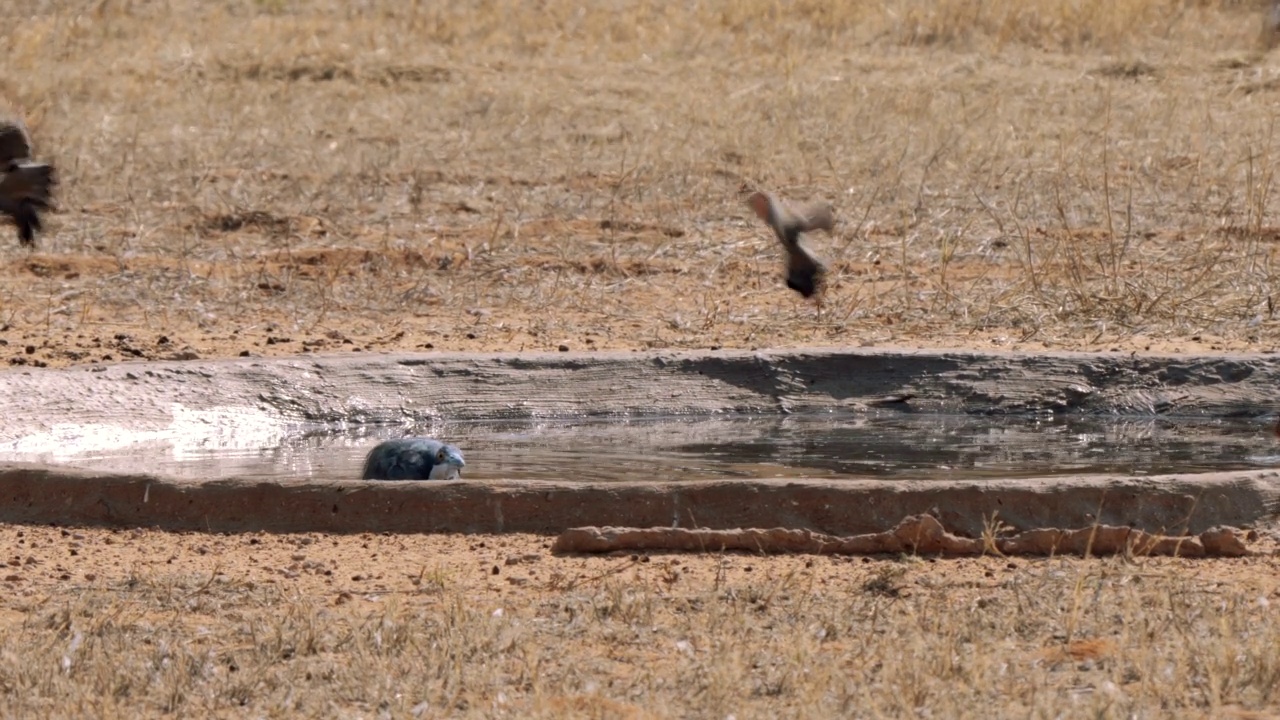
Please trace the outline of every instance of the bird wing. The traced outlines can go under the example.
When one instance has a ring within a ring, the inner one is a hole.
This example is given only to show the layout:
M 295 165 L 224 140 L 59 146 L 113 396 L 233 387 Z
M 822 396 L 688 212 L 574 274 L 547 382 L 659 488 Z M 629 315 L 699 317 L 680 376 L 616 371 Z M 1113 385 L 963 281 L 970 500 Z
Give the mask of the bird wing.
M 785 244 L 786 240 L 780 226 L 780 214 L 782 210 L 775 198 L 770 194 L 758 191 L 750 194 L 747 199 L 747 203 L 761 220 L 770 226 Z
M 805 232 L 822 229 L 829 232 L 833 230 L 835 221 L 833 208 L 825 202 L 815 202 L 803 206 L 790 208 L 791 212 L 801 232 Z
M 40 208 L 48 208 L 51 195 L 51 189 L 55 182 L 52 167 L 46 164 L 19 164 L 0 174 L 0 205 L 7 207 L 14 206 L 24 201 Z
M 800 233 L 821 229 L 831 231 L 834 226 L 834 211 L 828 203 L 816 202 L 798 206 L 792 205 L 768 193 L 762 192 L 753 192 L 748 198 L 747 203 L 761 219 L 771 226 L 784 245 L 790 246 L 796 243 Z
M 31 157 L 32 147 L 30 139 L 24 124 L 19 121 L 7 120 L 9 121 L 0 121 L 0 168 L 7 167 L 17 161 Z

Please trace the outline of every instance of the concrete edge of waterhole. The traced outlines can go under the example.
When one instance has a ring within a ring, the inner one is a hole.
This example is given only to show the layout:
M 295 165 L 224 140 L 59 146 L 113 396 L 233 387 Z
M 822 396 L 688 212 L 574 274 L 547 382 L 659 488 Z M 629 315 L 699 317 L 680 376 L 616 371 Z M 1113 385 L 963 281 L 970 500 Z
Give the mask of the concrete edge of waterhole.
M 1271 354 L 1159 355 L 812 348 L 780 351 L 672 351 L 664 352 L 355 354 L 80 366 L 57 370 L 23 369 L 0 372 L 0 449 L 35 442 L 64 442 L 89 428 L 96 437 L 191 432 L 192 416 L 206 423 L 269 422 L 299 426 L 456 421 L 872 411 L 906 401 L 914 411 L 981 414 L 1064 413 L 1261 418 L 1275 413 L 1280 357 Z M 1091 475 L 966 480 L 749 480 L 598 483 L 527 481 L 400 483 L 291 479 L 269 482 L 239 478 L 193 481 L 142 473 L 104 473 L 61 464 L 0 463 L 0 522 L 150 528 L 185 531 L 519 533 L 556 534 L 584 526 L 725 531 L 747 528 L 782 528 L 834 538 L 890 532 L 907 517 L 929 516 L 957 538 L 993 537 L 994 527 L 1005 533 L 1095 527 L 1126 528 L 1141 535 L 1182 537 L 1230 527 L 1249 539 L 1269 531 L 1280 508 L 1280 471 L 1270 469 L 1149 476 Z

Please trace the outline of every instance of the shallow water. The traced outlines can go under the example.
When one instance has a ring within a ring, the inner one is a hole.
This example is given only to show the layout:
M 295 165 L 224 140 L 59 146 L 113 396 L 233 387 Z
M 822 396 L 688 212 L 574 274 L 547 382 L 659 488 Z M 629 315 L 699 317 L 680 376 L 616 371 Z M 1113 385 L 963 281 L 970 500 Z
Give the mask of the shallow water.
M 222 436 L 209 440 L 153 441 L 125 448 L 79 452 L 64 446 L 57 454 L 0 452 L 0 461 L 59 462 L 91 469 L 156 473 L 195 479 L 223 477 L 340 479 L 359 477 L 364 454 L 381 439 L 425 434 L 459 445 L 467 458 L 464 479 L 559 479 L 591 481 L 792 477 L 957 479 L 1095 473 L 1147 474 L 1245 469 L 1280 465 L 1280 445 L 1262 420 L 1097 417 L 1043 418 L 912 414 L 887 411 L 883 414 L 746 417 L 617 421 L 515 422 L 418 427 L 359 427 L 341 432 L 317 429 L 279 434 L 269 447 L 248 447 Z

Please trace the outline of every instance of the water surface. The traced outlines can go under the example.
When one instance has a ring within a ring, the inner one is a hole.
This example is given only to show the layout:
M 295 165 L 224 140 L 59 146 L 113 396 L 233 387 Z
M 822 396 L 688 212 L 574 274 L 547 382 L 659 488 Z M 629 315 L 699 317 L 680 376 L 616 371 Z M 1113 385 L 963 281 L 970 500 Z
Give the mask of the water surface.
M 79 453 L 67 448 L 54 459 L 47 453 L 0 453 L 0 460 L 59 462 L 92 469 L 151 472 L 193 479 L 225 477 L 338 479 L 359 477 L 364 454 L 381 439 L 419 434 L 441 438 L 462 447 L 468 463 L 463 478 L 480 480 L 504 478 L 593 481 L 794 477 L 955 479 L 1095 473 L 1148 474 L 1246 469 L 1280 465 L 1280 448 L 1263 421 L 1189 418 L 1060 417 L 1046 418 L 914 414 L 887 411 L 883 414 L 838 414 L 613 421 L 512 422 L 411 427 L 363 426 L 340 431 L 317 429 L 282 434 L 265 447 L 246 447 L 223 436 L 152 442 L 132 447 Z

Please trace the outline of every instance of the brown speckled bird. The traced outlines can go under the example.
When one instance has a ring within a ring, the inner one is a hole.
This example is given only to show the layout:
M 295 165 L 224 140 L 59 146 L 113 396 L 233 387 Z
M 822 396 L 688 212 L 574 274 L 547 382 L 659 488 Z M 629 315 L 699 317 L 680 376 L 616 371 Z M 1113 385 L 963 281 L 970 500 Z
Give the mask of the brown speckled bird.
M 35 240 L 35 233 L 42 228 L 40 212 L 51 208 L 52 190 L 57 183 L 52 165 L 31 161 L 32 145 L 24 125 L 19 121 L 0 121 L 0 213 L 7 215 L 17 227 L 20 244 L 33 247 Z
M 830 231 L 834 228 L 834 213 L 830 205 L 820 202 L 799 206 L 793 206 L 768 193 L 756 191 L 747 198 L 747 204 L 774 230 L 786 253 L 786 285 L 808 299 L 821 291 L 826 268 L 822 262 L 800 243 L 800 234 L 819 229 Z

